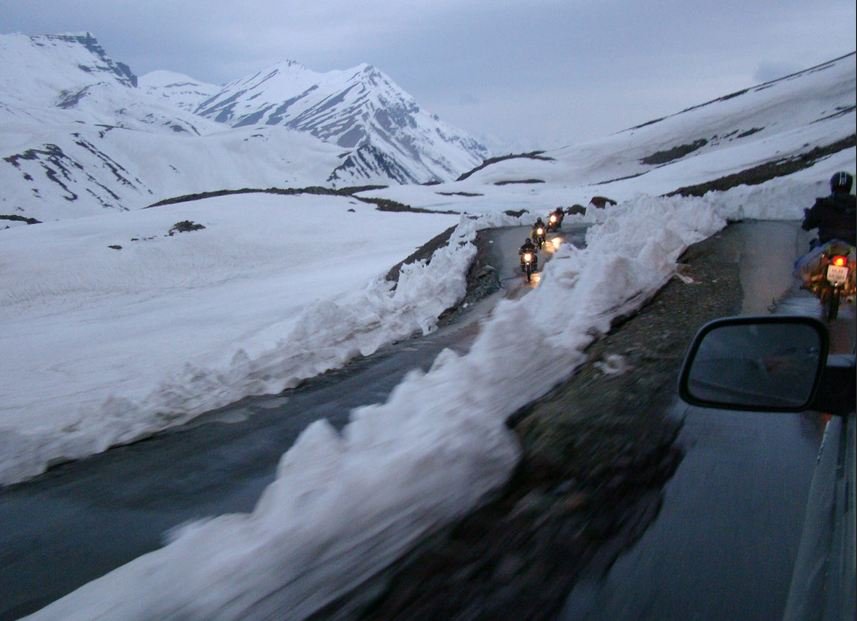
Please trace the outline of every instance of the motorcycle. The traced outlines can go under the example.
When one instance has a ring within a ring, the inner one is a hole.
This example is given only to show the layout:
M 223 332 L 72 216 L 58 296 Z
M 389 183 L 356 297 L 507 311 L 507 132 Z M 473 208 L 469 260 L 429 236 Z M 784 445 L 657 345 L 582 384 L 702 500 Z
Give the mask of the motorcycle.
M 521 255 L 521 269 L 525 273 L 528 284 L 531 281 L 532 275 L 537 268 L 537 258 L 535 252 L 523 252 Z
M 855 284 L 855 265 L 854 248 L 845 243 L 834 240 L 818 247 L 799 261 L 799 271 L 804 282 L 803 287 L 818 297 L 821 302 L 824 314 L 829 322 L 837 318 L 841 300 L 853 298 L 857 292 Z
M 547 232 L 554 232 L 560 229 L 562 222 L 562 218 L 553 212 L 548 216 L 547 227 Z
M 543 249 L 544 245 L 546 241 L 546 232 L 544 227 L 540 226 L 534 230 L 534 232 L 532 236 L 533 242 L 539 250 Z

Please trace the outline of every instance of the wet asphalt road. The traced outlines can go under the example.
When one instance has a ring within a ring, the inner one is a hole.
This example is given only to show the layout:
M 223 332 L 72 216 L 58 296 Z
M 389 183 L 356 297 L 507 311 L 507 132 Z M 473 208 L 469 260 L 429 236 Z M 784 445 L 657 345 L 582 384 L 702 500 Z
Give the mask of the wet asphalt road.
M 200 417 L 192 423 L 132 445 L 115 448 L 91 458 L 57 467 L 37 479 L 0 490 L 0 621 L 6 621 L 34 611 L 82 585 L 139 556 L 162 546 L 166 532 L 191 520 L 225 513 L 250 511 L 264 488 L 272 481 L 278 460 L 310 423 L 323 417 L 339 429 L 346 424 L 352 408 L 383 401 L 407 372 L 418 367 L 426 370 L 444 347 L 466 352 L 477 333 L 479 323 L 501 297 L 524 295 L 528 286 L 519 271 L 517 250 L 529 231 L 521 226 L 491 231 L 492 263 L 503 285 L 499 292 L 476 305 L 455 322 L 427 336 L 398 343 L 280 395 L 252 398 Z M 582 244 L 586 229 L 566 227 L 566 237 Z
M 803 528 L 808 496 L 825 421 L 815 413 L 792 414 L 752 413 L 693 408 L 676 401 L 672 414 L 685 422 L 677 443 L 686 451 L 683 461 L 665 488 L 660 513 L 642 537 L 613 563 L 596 564 L 570 592 L 559 620 L 566 621 L 652 621 L 670 619 L 765 621 L 782 618 Z M 791 223 L 763 223 L 747 229 L 746 258 L 740 280 L 746 296 L 741 314 L 767 314 L 770 301 L 788 292 L 774 312 L 822 317 L 820 305 L 811 294 L 797 289 L 790 276 L 790 261 L 806 248 L 807 237 Z M 829 325 L 833 353 L 853 353 L 855 340 L 855 310 L 853 304 L 843 306 L 838 320 Z M 763 257 L 765 252 L 778 255 L 774 270 Z

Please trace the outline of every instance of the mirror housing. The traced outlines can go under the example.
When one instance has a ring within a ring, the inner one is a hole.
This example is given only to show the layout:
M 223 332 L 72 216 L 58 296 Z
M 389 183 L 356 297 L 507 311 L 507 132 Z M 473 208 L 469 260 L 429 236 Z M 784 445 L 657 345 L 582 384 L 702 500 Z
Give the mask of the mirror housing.
M 844 356 L 828 365 L 829 335 L 823 323 L 811 317 L 773 315 L 722 318 L 708 323 L 699 330 L 686 355 L 679 382 L 679 393 L 682 399 L 692 405 L 709 408 L 777 412 L 798 412 L 806 410 L 818 410 L 842 415 L 854 409 L 854 356 Z
M 827 363 L 822 375 L 820 386 L 815 399 L 811 405 L 811 409 L 840 416 L 844 416 L 855 411 L 855 406 L 857 383 L 857 376 L 855 376 L 855 355 L 834 354 L 829 356 Z

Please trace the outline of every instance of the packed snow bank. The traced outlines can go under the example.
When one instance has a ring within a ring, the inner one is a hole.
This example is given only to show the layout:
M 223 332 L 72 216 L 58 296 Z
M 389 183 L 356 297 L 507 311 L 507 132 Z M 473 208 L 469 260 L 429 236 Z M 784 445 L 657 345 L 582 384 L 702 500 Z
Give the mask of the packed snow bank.
M 325 420 L 312 424 L 281 459 L 276 481 L 267 488 L 252 514 L 227 515 L 189 525 L 175 534 L 171 543 L 102 577 L 35 614 L 32 619 L 219 619 L 304 618 L 356 585 L 403 553 L 420 537 L 474 507 L 488 492 L 504 482 L 517 460 L 518 448 L 504 422 L 514 411 L 544 393 L 584 361 L 583 348 L 610 326 L 610 319 L 638 307 L 673 275 L 676 259 L 684 249 L 726 225 L 713 199 L 659 199 L 642 197 L 605 213 L 603 222 L 589 231 L 585 250 L 563 245 L 545 268 L 539 289 L 518 301 L 501 301 L 465 357 L 444 350 L 427 373 L 412 371 L 383 404 L 358 408 L 340 435 Z
M 471 243 L 478 223 L 465 219 L 448 246 L 437 252 L 429 265 L 418 263 L 404 267 L 395 290 L 382 274 L 428 239 L 460 221 L 455 215 L 384 213 L 358 201 L 333 197 L 286 197 L 261 194 L 234 196 L 147 210 L 3 230 L 3 260 L 0 264 L 0 375 L 4 378 L 0 403 L 0 483 L 11 483 L 39 473 L 53 460 L 80 458 L 184 422 L 196 415 L 253 394 L 274 393 L 415 332 L 431 330 L 438 315 L 465 294 L 465 273 L 476 248 Z M 185 219 L 205 225 L 206 229 L 167 236 L 170 226 Z

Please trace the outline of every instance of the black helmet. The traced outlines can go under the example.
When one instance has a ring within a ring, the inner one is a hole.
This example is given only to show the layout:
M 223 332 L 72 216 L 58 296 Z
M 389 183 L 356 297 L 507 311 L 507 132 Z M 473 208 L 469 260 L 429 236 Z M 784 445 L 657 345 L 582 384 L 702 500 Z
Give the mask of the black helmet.
M 525 245 L 532 244 L 531 238 L 527 237 L 525 241 Z
M 831 192 L 836 193 L 849 193 L 852 187 L 853 179 L 852 175 L 846 172 L 837 172 L 830 178 L 830 184 Z

